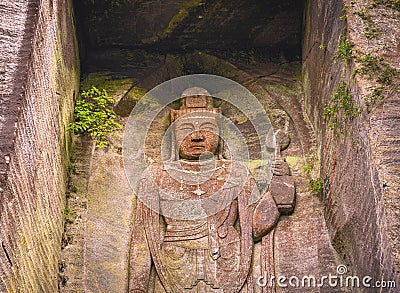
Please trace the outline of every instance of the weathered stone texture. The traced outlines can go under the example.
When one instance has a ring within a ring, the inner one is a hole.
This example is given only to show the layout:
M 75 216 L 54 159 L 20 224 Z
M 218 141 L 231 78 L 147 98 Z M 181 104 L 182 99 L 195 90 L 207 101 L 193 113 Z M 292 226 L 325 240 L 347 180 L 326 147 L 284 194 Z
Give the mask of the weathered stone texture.
M 1 31 L 0 38 L 1 42 L 0 79 L 0 91 L 1 95 L 0 106 L 0 115 L 2 118 L 0 121 L 0 130 L 2 135 L 0 143 L 0 176 L 5 180 L 5 171 L 7 167 L 7 161 L 9 161 L 9 153 L 12 148 L 14 136 L 15 125 L 22 101 L 22 86 L 26 77 L 26 71 L 31 51 L 30 43 L 32 38 L 33 30 L 30 28 L 35 25 L 37 20 L 36 14 L 37 10 L 37 4 L 33 1 L 28 1 L 20 0 L 18 1 L 6 1 L 0 5 L 0 23 Z
M 220 1 L 180 0 L 156 1 L 136 1 L 128 0 L 110 1 L 106 0 L 92 1 L 83 0 L 76 2 L 81 22 L 81 30 L 88 49 L 103 48 L 111 46 L 134 47 L 154 45 L 161 49 L 202 49 L 211 48 L 216 49 L 238 47 L 242 48 L 251 47 L 267 47 L 267 48 L 300 52 L 302 11 L 303 1 L 289 0 L 284 1 L 272 0 L 258 1 L 254 0 L 240 1 L 218 0 Z
M 126 178 L 122 160 L 122 155 L 119 148 L 106 151 L 97 149 L 92 158 L 91 176 L 88 185 L 88 205 L 86 229 L 85 262 L 85 267 L 86 273 L 84 281 L 84 288 L 85 292 L 126 292 L 128 280 L 128 255 L 130 240 L 132 220 L 132 214 L 134 199 L 134 194 Z M 122 131 L 118 136 L 118 143 L 122 140 Z
M 67 199 L 67 207 L 68 215 L 66 215 L 66 220 L 64 224 L 64 232 L 61 251 L 59 280 L 60 292 L 76 292 L 83 291 L 83 281 L 85 277 L 84 257 L 86 240 L 84 236 L 86 224 L 87 205 L 87 189 L 90 172 L 91 161 L 94 147 L 94 143 L 87 137 L 81 137 L 77 139 L 73 136 L 72 151 L 73 155 L 71 159 L 71 163 L 73 167 L 70 173 L 68 194 Z
M 62 229 L 69 141 L 66 128 L 71 116 L 74 95 L 78 87 L 79 80 L 74 32 L 72 21 L 72 9 L 70 1 L 7 1 L 0 3 L 1 48 L 0 65 L 2 73 L 0 111 L 0 171 L 2 175 L 0 181 L 0 292 L 56 292 L 58 285 L 57 279 Z
M 352 8 L 350 1 L 308 1 L 306 21 L 306 31 L 303 50 L 303 73 L 305 96 L 305 104 L 316 133 L 320 151 L 321 165 L 321 177 L 324 181 L 324 189 L 323 199 L 325 206 L 325 216 L 333 245 L 342 258 L 342 263 L 347 265 L 353 274 L 373 276 L 374 280 L 395 280 L 397 276 L 393 254 L 398 256 L 394 258 L 399 265 L 399 241 L 398 236 L 399 218 L 399 161 L 398 157 L 399 141 L 399 117 L 397 109 L 399 101 L 399 97 L 395 89 L 394 94 L 373 106 L 370 114 L 366 109 L 364 101 L 365 95 L 374 84 L 369 80 L 359 76 L 354 80 L 351 75 L 355 66 L 354 59 L 347 65 L 339 58 L 336 62 L 332 60 L 336 50 L 339 36 L 343 31 L 343 27 L 347 25 L 347 35 L 350 41 L 356 45 L 352 48 L 353 54 L 365 54 L 374 49 L 374 44 L 381 46 L 382 39 L 378 36 L 378 40 L 368 41 L 364 35 L 363 22 L 353 14 L 357 7 Z M 355 104 L 362 109 L 361 116 L 345 123 L 345 134 L 336 138 L 322 120 L 324 104 L 330 100 L 341 79 L 349 86 Z M 399 54 L 398 47 L 398 13 L 387 7 L 379 6 L 380 15 L 374 18 L 375 23 L 383 23 L 391 32 L 387 34 L 379 29 L 384 38 L 389 35 L 393 42 L 388 43 L 387 52 L 378 52 L 390 63 L 398 67 L 397 59 Z M 347 24 L 339 19 L 343 13 L 347 13 Z M 367 1 L 357 1 L 356 5 L 367 5 Z M 347 4 L 347 12 L 342 12 L 343 4 Z
M 76 3 L 80 37 L 83 68 L 91 70 L 108 67 L 108 70 L 121 72 L 122 68 L 129 66 L 131 74 L 135 70 L 132 63 L 138 63 L 149 69 L 151 58 L 142 59 L 137 52 L 133 53 L 128 51 L 134 49 L 143 49 L 147 58 L 152 53 L 157 52 L 161 54 L 181 52 L 192 52 L 196 50 L 218 53 L 224 57 L 234 54 L 249 54 L 251 47 L 268 57 L 284 55 L 293 60 L 301 56 L 301 29 L 303 5 L 304 1 L 290 0 L 283 1 L 277 0 L 266 0 L 262 1 L 254 0 L 241 1 L 221 0 L 216 1 L 200 0 L 183 0 L 149 1 L 125 0 L 114 1 L 104 0 L 93 1 L 83 0 L 77 0 Z M 113 60 L 108 62 L 104 59 Z

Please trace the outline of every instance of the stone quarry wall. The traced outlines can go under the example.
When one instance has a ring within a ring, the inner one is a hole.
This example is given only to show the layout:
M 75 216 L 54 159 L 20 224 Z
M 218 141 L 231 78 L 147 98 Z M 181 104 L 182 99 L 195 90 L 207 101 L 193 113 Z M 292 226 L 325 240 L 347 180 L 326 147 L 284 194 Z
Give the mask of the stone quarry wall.
M 79 70 L 71 4 L 70 0 L 3 0 L 0 5 L 0 69 L 1 73 L 0 88 L 0 244 L 0 292 L 58 292 L 58 265 L 63 227 L 65 200 L 66 172 L 68 164 L 69 135 L 66 129 L 72 114 L 74 94 L 77 94 L 79 83 Z
M 303 0 L 266 0 L 262 1 L 254 0 L 239 1 L 223 0 L 214 1 L 186 0 L 145 1 L 137 0 L 75 0 L 77 17 L 82 69 L 87 72 L 102 71 L 112 71 L 131 76 L 137 71 L 148 72 L 156 70 L 153 66 L 163 61 L 165 54 L 189 53 L 198 50 L 207 52 L 234 63 L 239 59 L 247 59 L 248 64 L 254 62 L 254 53 L 263 54 L 267 58 L 279 58 L 284 56 L 291 60 L 299 60 L 301 55 L 301 28 Z
M 399 172 L 400 125 L 398 84 L 399 74 L 399 32 L 397 24 L 400 18 L 399 6 L 390 1 L 374 1 L 376 5 L 368 6 L 372 1 L 307 1 L 303 50 L 303 76 L 306 110 L 315 129 L 319 146 L 320 166 L 320 177 L 325 184 L 322 197 L 325 207 L 325 217 L 333 245 L 351 272 L 360 276 L 369 275 L 375 280 L 394 280 L 398 274 L 400 248 L 398 234 L 400 221 Z M 346 84 L 352 97 L 351 104 L 360 111 L 359 116 L 352 118 L 341 110 L 335 115 L 343 129 L 343 134 L 335 134 L 333 129 L 329 129 L 330 120 L 323 118 L 324 107 L 338 91 L 339 84 Z M 391 79 L 379 83 L 379 75 Z M 373 95 L 375 88 L 380 92 L 383 99 L 377 95 Z M 338 48 L 343 49 L 342 54 L 338 54 Z M 345 43 L 346 37 L 350 46 Z

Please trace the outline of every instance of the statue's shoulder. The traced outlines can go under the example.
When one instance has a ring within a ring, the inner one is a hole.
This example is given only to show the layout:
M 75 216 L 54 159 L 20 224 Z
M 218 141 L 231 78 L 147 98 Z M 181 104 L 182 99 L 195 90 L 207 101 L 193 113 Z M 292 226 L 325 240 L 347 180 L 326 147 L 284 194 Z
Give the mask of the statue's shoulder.
M 242 162 L 229 160 L 220 160 L 221 164 L 226 166 L 226 168 L 231 174 L 231 176 L 245 178 L 251 177 L 251 174 L 248 167 Z
M 140 181 L 144 182 L 153 181 L 151 182 L 158 181 L 162 174 L 163 170 L 163 166 L 161 164 L 155 163 L 151 163 L 153 164 L 149 164 L 143 172 L 140 178 Z

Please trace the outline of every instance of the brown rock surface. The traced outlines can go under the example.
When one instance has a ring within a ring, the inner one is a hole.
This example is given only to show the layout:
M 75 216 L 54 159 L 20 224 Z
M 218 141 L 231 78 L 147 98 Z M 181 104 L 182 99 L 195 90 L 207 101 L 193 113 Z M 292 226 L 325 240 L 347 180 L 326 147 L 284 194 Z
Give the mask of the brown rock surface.
M 76 2 L 81 36 L 88 54 L 93 50 L 107 50 L 107 48 L 142 48 L 160 52 L 183 50 L 203 50 L 207 49 L 218 50 L 230 50 L 257 47 L 276 52 L 285 51 L 293 55 L 300 55 L 301 28 L 303 1 L 288 0 L 283 2 L 275 0 L 257 1 L 237 1 L 221 0 L 217 1 L 183 0 L 153 1 L 134 1 L 130 0 L 110 1 L 102 0 L 93 2 L 85 0 Z
M 367 9 L 368 1 L 344 2 L 346 9 L 342 12 L 342 3 L 329 1 L 314 5 L 310 1 L 307 11 L 305 40 L 303 52 L 303 72 L 306 110 L 315 129 L 321 158 L 321 171 L 320 176 L 324 181 L 324 191 L 323 198 L 326 220 L 332 243 L 344 262 L 354 274 L 370 275 L 376 280 L 398 280 L 399 248 L 398 231 L 399 227 L 399 168 L 398 151 L 399 117 L 396 111 L 399 100 L 398 72 L 393 72 L 393 80 L 385 89 L 391 91 L 380 101 L 374 103 L 368 111 L 364 99 L 374 87 L 379 86 L 374 79 L 364 75 L 356 74 L 355 80 L 351 76 L 355 67 L 360 68 L 360 62 L 355 62 L 357 58 L 364 57 L 369 53 L 380 58 L 395 69 L 399 70 L 398 55 L 399 32 L 398 28 L 399 14 L 398 10 L 383 4 Z M 361 116 L 345 123 L 345 135 L 336 138 L 328 128 L 322 118 L 323 105 L 330 100 L 339 82 L 344 81 L 349 86 L 355 104 L 362 109 Z M 351 59 L 348 64 L 340 58 L 335 61 L 331 60 L 337 49 L 339 36 L 343 31 L 343 26 L 347 26 L 347 37 L 352 44 Z M 373 25 L 377 30 L 377 36 L 367 37 L 367 26 Z M 361 20 L 367 14 L 370 20 Z M 347 15 L 347 23 L 340 20 L 341 14 L 343 21 Z M 397 262 L 397 273 L 394 263 Z M 378 73 L 372 71 L 372 76 Z
M 72 20 L 71 1 L 2 1 L 0 5 L 0 66 L 1 70 L 0 133 L 0 292 L 56 292 L 58 288 L 58 270 L 65 203 L 66 172 L 68 163 L 70 138 L 66 131 L 71 115 L 74 96 L 78 90 L 79 76 L 79 68 L 77 64 L 76 45 Z

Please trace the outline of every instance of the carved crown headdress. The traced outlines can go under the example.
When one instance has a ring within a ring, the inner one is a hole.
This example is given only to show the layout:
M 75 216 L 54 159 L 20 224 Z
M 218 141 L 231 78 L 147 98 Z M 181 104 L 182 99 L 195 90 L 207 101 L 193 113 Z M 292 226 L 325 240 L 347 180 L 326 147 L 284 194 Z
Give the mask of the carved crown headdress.
M 180 110 L 171 110 L 171 123 L 180 117 L 193 112 L 203 112 L 204 114 L 208 112 L 221 114 L 221 108 L 215 108 L 213 105 L 213 99 L 209 92 L 206 89 L 198 87 L 193 87 L 185 90 L 182 94 L 180 100 Z M 218 118 L 219 115 L 209 115 Z

